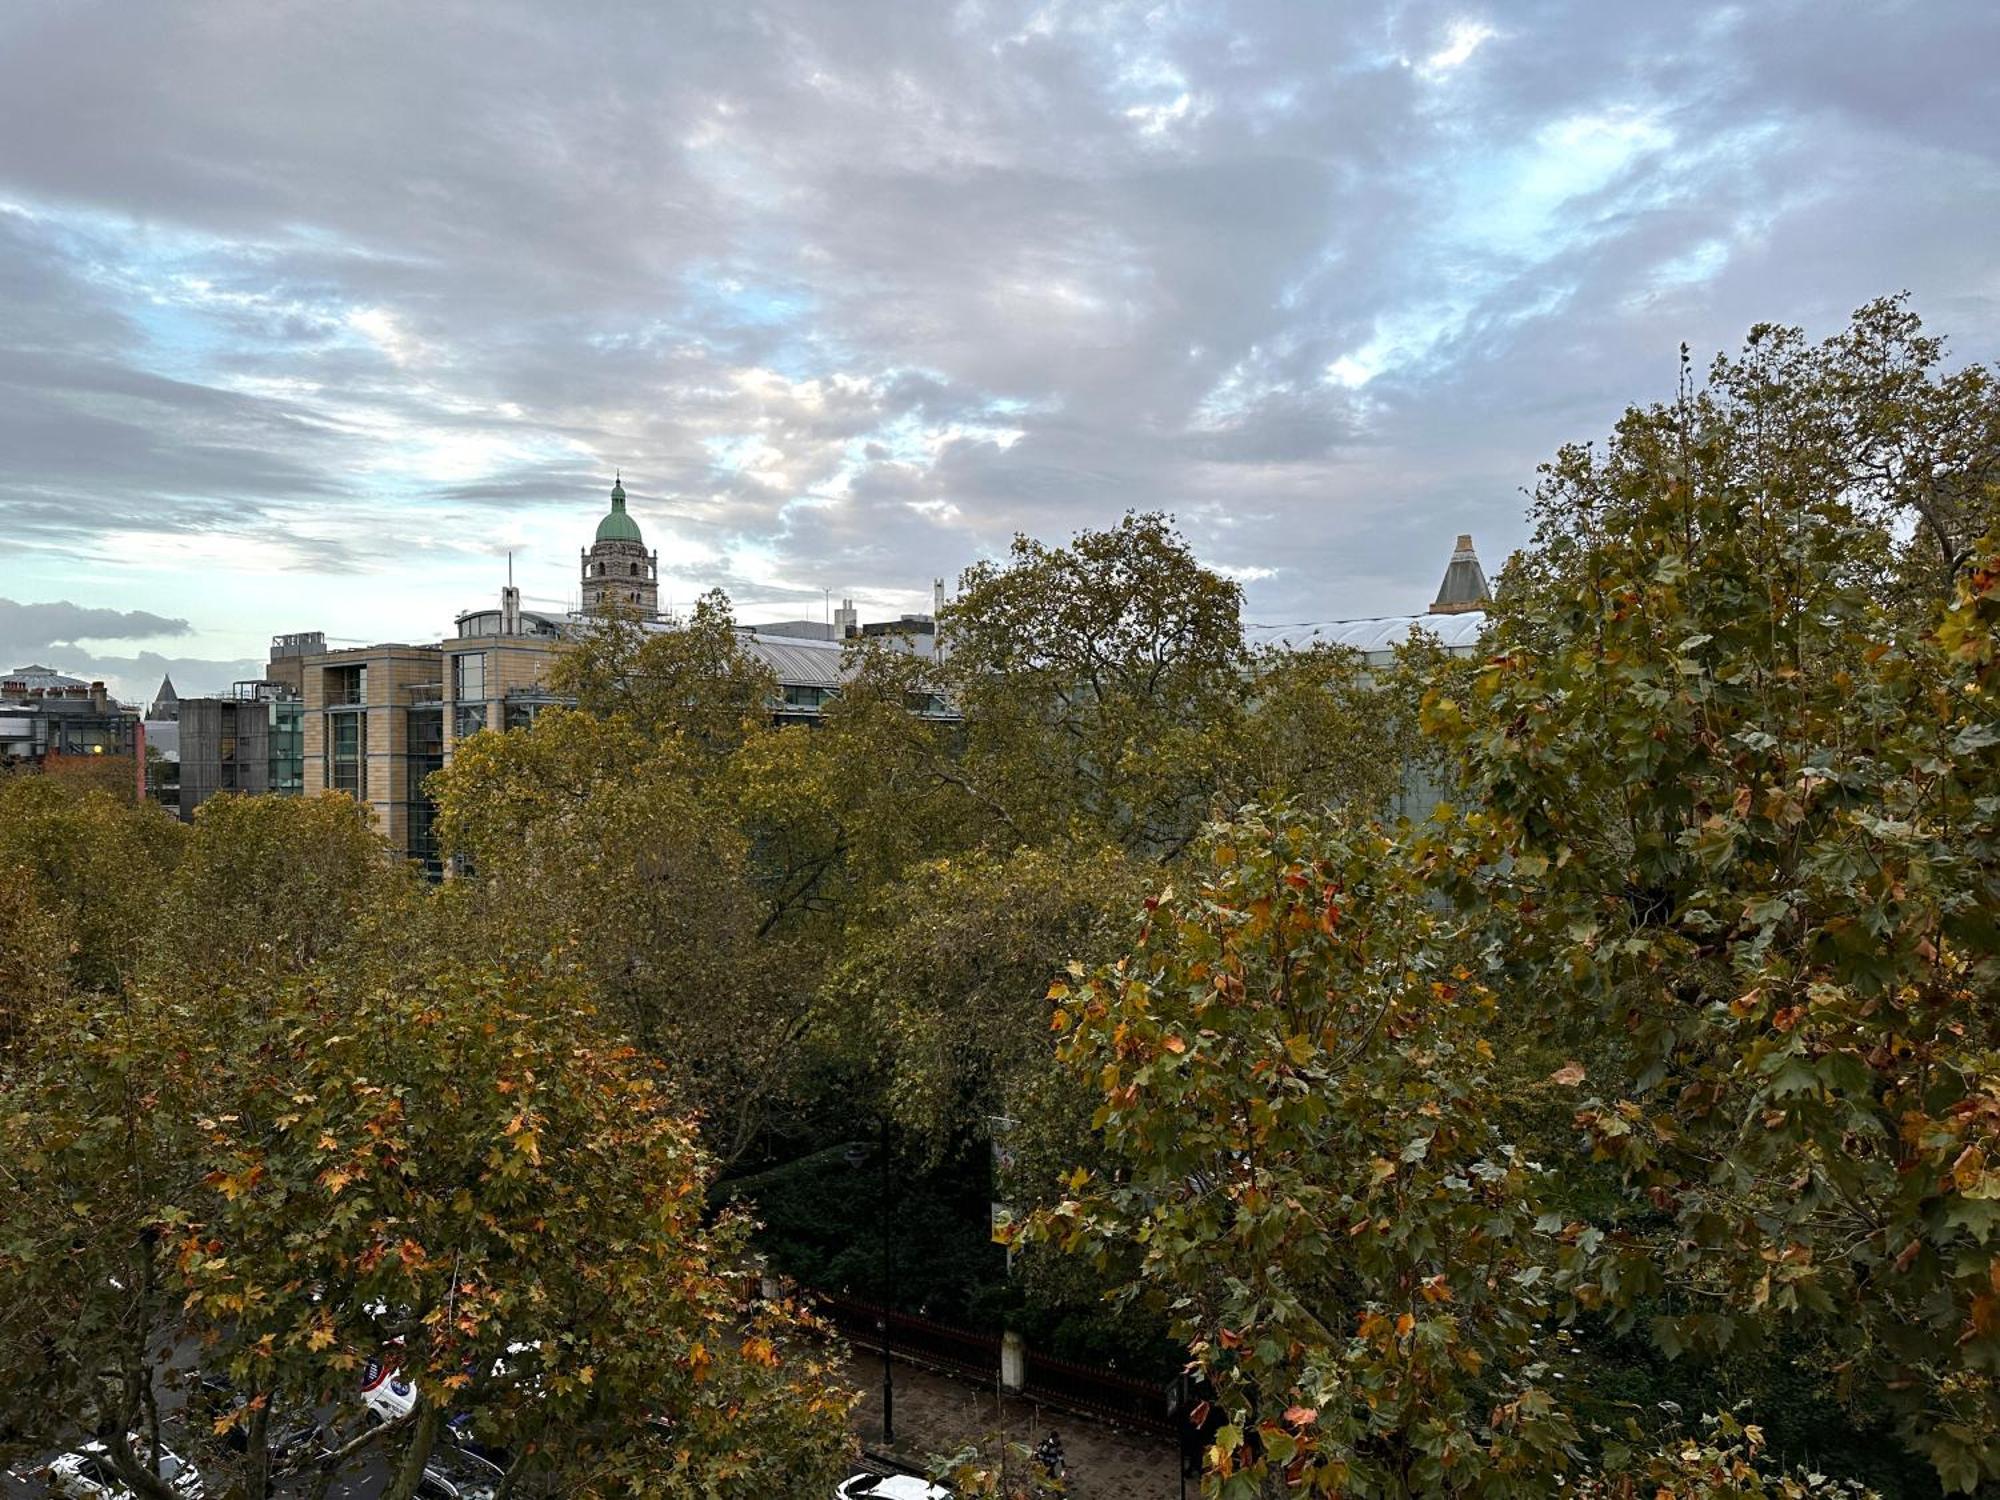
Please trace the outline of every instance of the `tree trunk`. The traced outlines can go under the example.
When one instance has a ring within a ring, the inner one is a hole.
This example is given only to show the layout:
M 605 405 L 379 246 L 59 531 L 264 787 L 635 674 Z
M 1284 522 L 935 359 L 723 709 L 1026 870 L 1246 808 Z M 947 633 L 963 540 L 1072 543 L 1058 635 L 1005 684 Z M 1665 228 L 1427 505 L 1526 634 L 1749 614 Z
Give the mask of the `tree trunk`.
M 414 1432 L 393 1480 L 381 1500 L 414 1500 L 415 1493 L 442 1426 L 442 1408 L 434 1402 L 426 1400 L 418 1407 Z
M 269 1490 L 270 1457 L 268 1443 L 270 1415 L 270 1400 L 267 1394 L 262 1403 L 252 1407 L 246 1433 L 246 1463 L 244 1481 L 247 1500 L 266 1500 Z

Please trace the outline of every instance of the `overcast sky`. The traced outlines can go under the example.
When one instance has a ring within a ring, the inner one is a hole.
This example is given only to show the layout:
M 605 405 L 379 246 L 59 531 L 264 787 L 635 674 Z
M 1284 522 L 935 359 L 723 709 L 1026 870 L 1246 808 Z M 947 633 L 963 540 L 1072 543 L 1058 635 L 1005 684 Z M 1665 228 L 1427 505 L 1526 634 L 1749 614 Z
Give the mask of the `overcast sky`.
M 1026 531 L 1052 541 L 1136 507 L 1172 510 L 1205 559 L 1242 580 L 1257 625 L 1409 612 L 1429 602 L 1458 531 L 1472 531 L 1490 569 L 1523 537 L 1521 489 L 1560 442 L 1603 434 L 1625 403 L 1671 394 L 1680 340 L 1706 355 L 1765 318 L 1831 332 L 1858 303 L 1901 287 L 1962 357 L 1991 358 L 2000 344 L 2000 3 L 1345 0 L 1138 4 L 726 0 L 727 4 L 8 1 L 0 32 L 0 668 L 38 659 L 142 694 L 169 662 L 184 693 L 250 674 L 272 632 L 320 628 L 336 639 L 435 639 L 503 583 L 508 549 L 531 604 L 563 605 L 616 467 L 675 600 L 720 583 L 749 619 L 822 614 L 824 589 L 859 599 L 864 618 L 928 605 L 929 585 Z

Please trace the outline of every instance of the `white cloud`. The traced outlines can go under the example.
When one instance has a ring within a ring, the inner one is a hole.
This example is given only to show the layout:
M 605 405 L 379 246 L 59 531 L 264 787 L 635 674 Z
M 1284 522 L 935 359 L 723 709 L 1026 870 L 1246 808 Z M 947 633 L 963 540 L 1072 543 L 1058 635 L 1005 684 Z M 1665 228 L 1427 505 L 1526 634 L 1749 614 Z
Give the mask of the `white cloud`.
M 1499 34 L 1486 22 L 1461 19 L 1452 23 L 1447 31 L 1444 44 L 1424 59 L 1417 70 L 1427 78 L 1439 78 L 1466 64 L 1485 42 Z

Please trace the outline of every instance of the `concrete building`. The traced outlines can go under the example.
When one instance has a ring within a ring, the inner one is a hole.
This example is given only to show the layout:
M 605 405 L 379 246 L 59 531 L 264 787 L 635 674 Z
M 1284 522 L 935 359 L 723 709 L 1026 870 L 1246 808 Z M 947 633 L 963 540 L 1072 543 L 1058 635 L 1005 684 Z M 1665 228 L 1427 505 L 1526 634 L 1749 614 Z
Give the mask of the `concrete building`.
M 472 610 L 457 616 L 455 638 L 440 645 L 447 659 L 442 678 L 445 713 L 445 757 L 459 740 L 483 729 L 503 730 L 530 726 L 541 709 L 561 701 L 549 693 L 543 683 L 555 651 L 575 626 L 572 618 L 522 610 L 519 590 L 509 583 L 502 591 L 499 609 Z
M 180 752 L 179 815 L 189 821 L 203 802 L 221 792 L 297 794 L 303 787 L 303 704 L 280 682 L 248 680 L 235 683 L 227 696 L 182 699 L 177 727 Z
M 303 686 L 305 662 L 326 650 L 324 633 L 310 632 L 273 636 L 263 678 L 236 682 L 225 695 L 174 699 L 174 722 L 168 725 L 176 748 L 178 791 L 172 804 L 183 821 L 190 821 L 202 803 L 221 792 L 296 794 L 304 788 L 304 729 Z M 162 726 L 148 720 L 148 744 L 160 744 Z M 166 682 L 155 710 L 172 687 Z

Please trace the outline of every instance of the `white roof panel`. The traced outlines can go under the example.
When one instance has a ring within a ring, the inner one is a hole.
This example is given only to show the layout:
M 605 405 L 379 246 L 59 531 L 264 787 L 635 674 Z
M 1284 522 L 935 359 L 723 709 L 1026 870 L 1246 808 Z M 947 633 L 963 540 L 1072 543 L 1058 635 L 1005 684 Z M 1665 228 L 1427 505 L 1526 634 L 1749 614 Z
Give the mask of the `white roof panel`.
M 1385 617 L 1334 622 L 1317 630 L 1313 638 L 1353 648 L 1370 655 L 1385 654 L 1407 640 L 1415 629 L 1431 634 L 1446 650 L 1459 654 L 1469 654 L 1476 649 L 1488 616 L 1483 610 L 1454 613 Z

